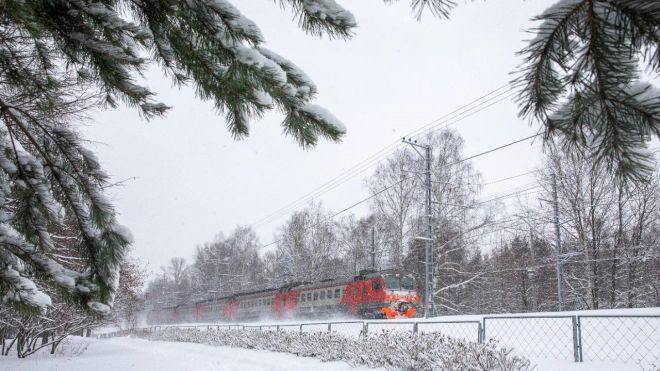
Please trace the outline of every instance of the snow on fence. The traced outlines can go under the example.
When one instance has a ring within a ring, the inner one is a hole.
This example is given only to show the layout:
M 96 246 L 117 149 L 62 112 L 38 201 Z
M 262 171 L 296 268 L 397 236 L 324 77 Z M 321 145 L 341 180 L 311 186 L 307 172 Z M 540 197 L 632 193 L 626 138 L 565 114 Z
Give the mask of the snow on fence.
M 453 338 L 482 344 L 494 339 L 501 346 L 511 349 L 522 356 L 560 359 L 578 362 L 591 361 L 633 362 L 642 365 L 660 365 L 660 316 L 646 315 L 633 316 L 599 315 L 585 316 L 489 316 L 480 321 L 390 321 L 386 322 L 363 321 L 259 325 L 243 325 L 157 326 L 131 331 L 126 330 L 97 336 L 101 338 L 129 335 L 138 332 L 143 334 L 171 329 L 182 329 L 189 328 L 223 330 L 237 330 L 252 329 L 277 332 L 338 334 L 350 338 L 357 338 L 381 334 L 414 333 L 425 334 L 436 333 Z

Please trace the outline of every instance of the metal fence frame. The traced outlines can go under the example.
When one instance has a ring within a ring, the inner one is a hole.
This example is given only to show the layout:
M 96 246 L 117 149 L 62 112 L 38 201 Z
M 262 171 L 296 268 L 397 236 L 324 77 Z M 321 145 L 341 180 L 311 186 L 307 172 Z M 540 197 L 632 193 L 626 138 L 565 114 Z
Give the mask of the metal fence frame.
M 603 320 L 610 319 L 633 319 L 646 320 L 646 322 L 658 320 L 658 328 L 660 332 L 660 315 L 553 315 L 546 316 L 484 316 L 481 321 L 353 321 L 331 322 L 311 322 L 288 324 L 258 325 L 230 324 L 152 326 L 133 330 L 121 330 L 116 332 L 97 335 L 97 338 L 109 338 L 117 336 L 124 336 L 136 333 L 154 332 L 177 328 L 212 329 L 219 329 L 223 328 L 231 330 L 240 329 L 257 329 L 261 331 L 275 328 L 276 331 L 281 331 L 285 328 L 298 328 L 293 331 L 304 332 L 305 326 L 328 326 L 319 332 L 332 333 L 334 326 L 349 324 L 362 324 L 359 336 L 370 334 L 369 325 L 410 326 L 413 333 L 419 333 L 419 325 L 464 324 L 477 324 L 477 342 L 481 344 L 488 340 L 487 335 L 487 322 L 492 321 L 523 320 L 534 319 L 563 319 L 570 320 L 572 329 L 571 334 L 566 334 L 572 342 L 573 362 L 584 362 L 583 342 L 585 339 L 583 325 L 587 319 L 598 319 Z M 650 363 L 660 363 L 660 341 L 651 350 L 659 349 L 650 356 L 654 358 Z M 617 359 L 627 362 L 631 360 L 638 362 L 629 354 L 627 359 L 617 354 Z M 634 335 L 637 340 L 642 336 Z M 619 353 L 625 353 L 621 349 Z

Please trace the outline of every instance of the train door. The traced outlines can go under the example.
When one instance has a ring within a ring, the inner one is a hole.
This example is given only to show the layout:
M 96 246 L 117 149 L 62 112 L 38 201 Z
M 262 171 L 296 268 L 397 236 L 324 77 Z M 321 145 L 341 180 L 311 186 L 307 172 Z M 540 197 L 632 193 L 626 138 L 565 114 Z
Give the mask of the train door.
M 282 318 L 284 308 L 285 304 L 285 295 L 281 293 L 277 293 L 274 297 L 274 301 L 272 306 L 272 310 L 274 311 L 275 318 Z

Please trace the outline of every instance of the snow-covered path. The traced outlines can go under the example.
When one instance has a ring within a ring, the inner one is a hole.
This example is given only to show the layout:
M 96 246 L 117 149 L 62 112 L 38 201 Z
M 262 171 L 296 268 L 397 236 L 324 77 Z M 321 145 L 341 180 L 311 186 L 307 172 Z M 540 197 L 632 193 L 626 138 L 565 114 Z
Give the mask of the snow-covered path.
M 381 368 L 370 369 L 365 367 L 354 368 L 343 362 L 322 362 L 313 358 L 299 357 L 289 354 L 233 348 L 217 347 L 188 343 L 152 341 L 124 337 L 108 339 L 92 339 L 89 348 L 81 355 L 67 357 L 63 356 L 53 357 L 44 353 L 21 360 L 12 356 L 0 358 L 0 370 L 23 371 L 187 371 L 294 371 L 300 370 L 311 371 L 386 371 Z M 537 371 L 641 371 L 642 367 L 632 364 L 624 364 L 593 362 L 577 363 L 566 361 L 543 359 L 531 359 L 537 366 Z
M 322 362 L 316 359 L 299 357 L 288 354 L 230 348 L 214 347 L 197 344 L 162 342 L 153 342 L 141 339 L 123 338 L 115 338 L 104 340 L 93 340 L 86 352 L 79 356 L 53 358 L 45 355 L 21 360 L 14 357 L 0 357 L 0 370 L 23 371 L 153 371 L 291 371 L 299 370 L 312 371 L 338 371 L 359 370 L 386 371 L 382 369 L 354 368 L 344 362 Z

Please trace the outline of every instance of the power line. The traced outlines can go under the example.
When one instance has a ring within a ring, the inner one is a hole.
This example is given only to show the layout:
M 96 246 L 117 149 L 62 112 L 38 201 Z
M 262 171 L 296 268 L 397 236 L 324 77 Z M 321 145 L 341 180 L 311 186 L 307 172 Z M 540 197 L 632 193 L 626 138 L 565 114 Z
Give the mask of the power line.
M 484 152 L 478 154 L 464 159 L 461 161 L 465 161 L 476 158 L 489 153 L 502 149 L 521 142 L 534 138 L 540 135 L 541 135 L 541 133 L 537 133 L 537 134 L 509 143 L 500 147 L 495 148 L 491 150 Z
M 505 181 L 531 174 L 536 173 L 545 169 L 544 167 L 543 169 L 539 169 L 520 174 L 501 179 L 493 181 L 487 183 L 479 184 L 482 186 L 494 184 Z
M 369 200 L 391 188 L 400 183 L 406 180 L 411 179 L 411 177 L 406 177 L 398 181 L 381 190 L 366 198 L 336 213 L 320 222 L 314 224 L 312 227 L 316 226 L 333 218 Z M 519 143 L 532 138 L 539 134 L 532 136 L 519 140 L 510 143 L 478 154 L 469 158 L 473 158 L 490 153 L 500 149 L 506 148 L 514 144 Z M 466 159 L 462 159 L 453 163 L 447 164 L 445 166 L 449 167 L 466 161 Z M 281 241 L 279 240 L 267 244 L 259 247 L 258 249 L 264 248 L 272 245 Z
M 394 183 L 387 187 L 375 193 L 371 196 L 364 199 L 338 212 L 323 220 L 312 225 L 311 227 L 314 227 L 326 222 L 326 221 L 330 220 L 336 216 L 341 214 L 346 211 L 355 207 L 382 193 L 408 179 L 410 179 L 410 177 L 404 178 L 399 181 Z M 257 249 L 260 249 L 269 246 L 281 241 L 282 240 L 278 240 L 262 246 Z
M 306 203 L 311 199 L 326 193 L 367 170 L 373 167 L 381 161 L 386 158 L 389 154 L 400 146 L 400 142 L 397 140 L 341 174 L 327 182 L 293 202 L 281 208 L 274 213 L 253 223 L 253 227 L 258 228 L 271 222 Z M 511 91 L 510 89 L 472 107 L 454 117 L 450 117 L 475 103 L 487 97 L 508 86 L 508 83 L 459 108 L 404 136 L 407 137 L 414 136 L 416 132 L 423 130 L 429 127 L 435 127 L 454 119 L 456 120 L 434 130 L 438 130 L 447 127 L 463 120 L 483 110 L 512 96 L 513 94 L 509 95 L 475 111 L 474 110 L 482 105 Z M 448 120 L 442 120 L 448 117 Z M 438 121 L 442 121 L 435 125 Z

